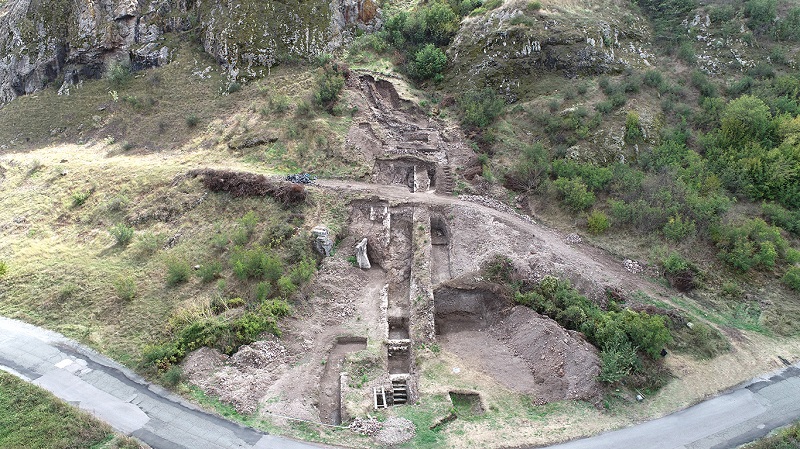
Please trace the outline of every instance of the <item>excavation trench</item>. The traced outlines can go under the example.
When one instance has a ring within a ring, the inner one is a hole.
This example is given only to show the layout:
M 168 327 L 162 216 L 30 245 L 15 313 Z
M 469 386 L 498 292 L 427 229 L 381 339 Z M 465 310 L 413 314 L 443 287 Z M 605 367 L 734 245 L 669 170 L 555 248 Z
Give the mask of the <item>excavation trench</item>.
M 338 337 L 325 362 L 325 366 L 320 383 L 320 389 L 319 410 L 321 422 L 339 425 L 342 421 L 341 409 L 342 405 L 341 390 L 341 371 L 342 363 L 346 354 L 366 349 L 367 339 L 363 337 L 350 337 Z
M 516 305 L 490 289 L 476 288 L 455 288 L 445 284 L 434 291 L 435 317 L 435 330 L 442 348 L 458 357 L 464 365 L 485 373 L 507 388 L 518 393 L 531 395 L 538 404 L 567 399 L 595 399 L 600 391 L 597 382 L 599 363 L 596 349 L 577 333 L 565 330 L 551 319 L 540 315 L 527 307 Z

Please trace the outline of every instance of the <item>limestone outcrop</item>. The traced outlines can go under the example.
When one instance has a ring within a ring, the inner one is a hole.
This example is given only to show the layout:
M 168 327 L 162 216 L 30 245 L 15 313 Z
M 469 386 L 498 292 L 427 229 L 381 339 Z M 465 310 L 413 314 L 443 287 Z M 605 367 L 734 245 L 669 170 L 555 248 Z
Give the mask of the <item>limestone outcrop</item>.
M 282 61 L 301 58 L 308 59 L 334 50 L 347 42 L 358 27 L 368 31 L 380 25 L 380 13 L 374 0 L 311 0 L 307 1 L 205 0 L 190 2 L 183 0 L 11 0 L 0 7 L 0 106 L 21 95 L 30 94 L 54 82 L 61 93 L 68 94 L 70 87 L 84 80 L 102 77 L 113 61 L 128 65 L 134 70 L 168 63 L 173 51 L 164 34 L 194 29 L 198 32 L 204 49 L 220 63 L 231 80 L 263 75 L 273 65 Z
M 538 73 L 557 71 L 569 77 L 619 72 L 629 66 L 648 66 L 651 55 L 648 46 L 648 27 L 641 17 L 630 14 L 623 17 L 598 8 L 591 16 L 573 16 L 573 12 L 544 8 L 532 11 L 527 2 L 511 0 L 504 3 L 501 7 L 478 16 L 466 18 L 448 50 L 448 58 L 451 64 L 451 76 L 462 78 L 481 86 L 485 83 L 503 86 L 512 98 L 529 80 L 524 79 Z

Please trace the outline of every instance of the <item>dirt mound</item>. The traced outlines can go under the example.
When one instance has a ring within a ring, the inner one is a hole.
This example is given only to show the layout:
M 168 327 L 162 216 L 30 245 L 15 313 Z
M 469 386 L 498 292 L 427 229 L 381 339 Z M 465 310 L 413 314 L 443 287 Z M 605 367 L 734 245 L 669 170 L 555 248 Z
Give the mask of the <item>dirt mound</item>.
M 250 414 L 257 410 L 259 402 L 266 394 L 269 388 L 274 382 L 288 367 L 289 357 L 285 348 L 275 341 L 260 341 L 243 347 L 230 358 L 213 349 L 202 348 L 188 355 L 182 365 L 187 379 L 210 395 L 218 397 L 221 401 L 231 404 L 239 413 Z
M 244 346 L 230 358 L 230 363 L 241 371 L 246 371 L 259 369 L 266 367 L 275 362 L 280 363 L 284 362 L 287 356 L 287 352 L 285 347 L 277 342 L 273 341 L 260 341 Z
M 436 317 L 436 328 L 443 348 L 462 358 L 464 362 L 490 375 L 502 384 L 513 391 L 534 396 L 538 404 L 568 399 L 577 399 L 594 401 L 599 397 L 600 387 L 596 379 L 599 373 L 599 361 L 596 349 L 578 333 L 565 330 L 551 319 L 538 314 L 527 307 L 515 306 L 492 291 L 481 289 L 462 289 L 443 287 L 435 291 Z
M 262 175 L 251 173 L 209 169 L 190 170 L 186 176 L 193 177 L 201 176 L 204 186 L 208 189 L 215 192 L 226 192 L 236 197 L 251 196 L 270 196 L 275 198 L 286 205 L 296 204 L 305 202 L 307 194 L 303 185 L 292 183 L 274 182 Z
M 392 417 L 384 422 L 382 427 L 375 436 L 376 441 L 380 444 L 387 446 L 391 446 L 403 443 L 412 439 L 415 435 L 415 425 L 409 420 L 404 418 Z

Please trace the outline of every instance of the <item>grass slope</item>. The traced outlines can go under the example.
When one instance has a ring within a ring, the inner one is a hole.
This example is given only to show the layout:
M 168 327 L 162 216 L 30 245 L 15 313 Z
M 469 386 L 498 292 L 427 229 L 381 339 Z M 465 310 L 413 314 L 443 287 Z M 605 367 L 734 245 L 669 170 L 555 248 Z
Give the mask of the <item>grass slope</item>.
M 135 440 L 114 434 L 113 430 L 106 424 L 98 421 L 89 414 L 73 407 L 44 390 L 28 383 L 10 374 L 0 371 L 0 447 L 8 449 L 46 449 L 53 448 L 68 449 L 75 448 L 110 449 L 114 448 L 125 449 L 136 449 L 142 447 Z

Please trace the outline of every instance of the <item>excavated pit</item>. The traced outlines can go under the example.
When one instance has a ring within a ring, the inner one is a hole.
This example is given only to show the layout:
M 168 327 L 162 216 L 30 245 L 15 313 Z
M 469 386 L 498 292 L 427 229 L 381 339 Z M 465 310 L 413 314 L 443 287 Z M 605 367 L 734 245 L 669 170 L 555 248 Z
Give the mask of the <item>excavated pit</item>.
M 450 259 L 450 232 L 446 221 L 443 216 L 435 214 L 431 214 L 430 223 L 431 255 L 431 281 L 434 286 L 452 279 Z
M 450 391 L 449 396 L 454 409 L 457 415 L 462 416 L 469 416 L 482 415 L 484 412 L 484 408 L 481 399 L 480 394 L 476 392 L 460 391 Z
M 325 363 L 325 367 L 320 382 L 320 391 L 319 410 L 321 422 L 337 425 L 342 423 L 341 412 L 342 403 L 341 392 L 341 368 L 342 362 L 347 353 L 355 352 L 366 348 L 367 340 L 365 337 L 360 337 L 349 336 L 345 337 L 338 337 L 333 346 Z
M 388 317 L 388 336 L 389 340 L 409 340 L 409 322 L 408 317 Z
M 531 395 L 538 404 L 567 399 L 596 400 L 601 392 L 596 378 L 599 374 L 599 361 L 596 349 L 575 332 L 565 330 L 554 321 L 523 306 L 516 306 L 501 296 L 487 289 L 443 286 L 434 290 L 435 328 L 442 348 L 458 356 L 464 364 L 491 376 L 499 383 L 514 392 Z
M 413 223 L 411 210 L 403 210 L 391 211 L 390 237 L 389 244 L 391 251 L 391 258 L 388 263 L 388 270 L 389 284 L 387 317 L 408 317 L 410 305 L 410 282 L 413 251 L 412 236 L 412 229 Z
M 390 375 L 408 374 L 411 370 L 411 365 L 410 342 L 405 342 L 403 343 L 397 343 L 389 344 L 387 347 L 388 371 Z
M 373 171 L 373 181 L 378 184 L 397 185 L 408 187 L 410 192 L 427 191 L 435 188 L 436 184 L 436 163 L 412 156 L 400 156 L 402 157 L 382 158 L 376 159 Z

